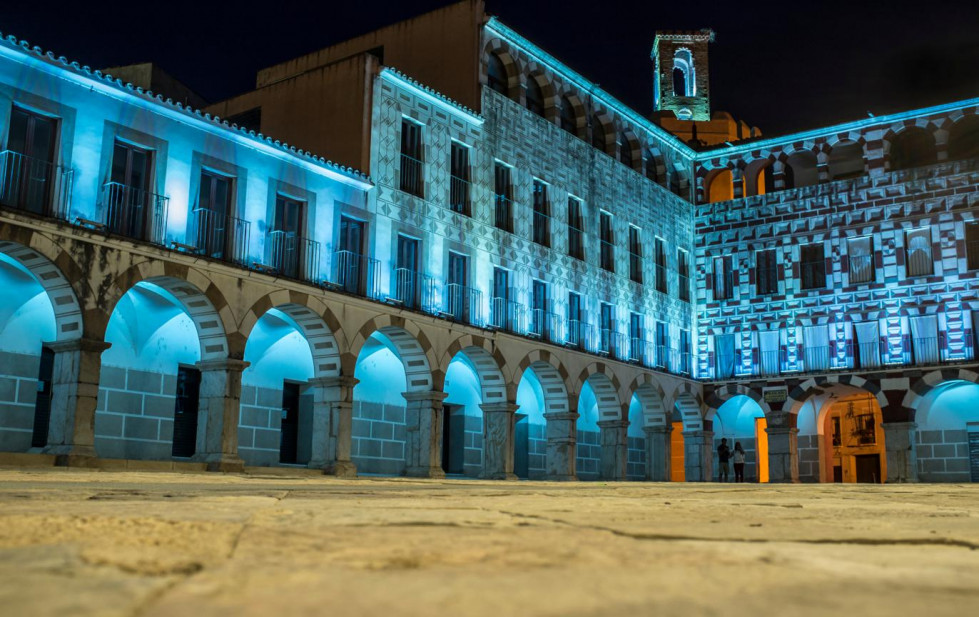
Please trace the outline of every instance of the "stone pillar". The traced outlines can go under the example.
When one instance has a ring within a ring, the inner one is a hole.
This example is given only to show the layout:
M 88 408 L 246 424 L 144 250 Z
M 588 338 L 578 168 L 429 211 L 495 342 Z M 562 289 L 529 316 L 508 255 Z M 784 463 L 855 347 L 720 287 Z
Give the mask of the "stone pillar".
M 667 482 L 671 480 L 671 441 L 672 425 L 644 427 L 646 446 L 646 479 L 650 481 Z
M 882 423 L 885 436 L 886 464 L 886 483 L 918 483 L 918 475 L 916 449 L 916 424 L 912 422 Z
M 352 422 L 352 398 L 353 388 L 359 382 L 355 378 L 343 376 L 310 379 L 306 387 L 307 391 L 313 395 L 313 413 L 311 441 L 311 457 L 307 467 L 317 469 L 323 469 L 326 474 L 341 477 L 356 477 L 356 466 L 351 460 Z
M 829 152 L 819 152 L 817 155 L 817 164 L 816 169 L 817 171 L 818 183 L 823 184 L 831 181 L 829 165 Z
M 610 421 L 599 421 L 598 425 L 600 429 L 600 462 L 599 477 L 604 480 L 622 481 L 626 479 L 628 451 L 627 430 L 629 423 L 623 420 L 612 420 Z
M 488 403 L 480 405 L 483 415 L 483 464 L 480 477 L 485 479 L 502 480 L 517 480 L 514 470 L 515 430 L 517 404 L 508 402 L 501 403 Z
M 112 345 L 100 340 L 78 339 L 67 341 L 60 341 L 46 344 L 54 353 L 53 375 L 51 386 L 51 403 L 50 420 L 46 446 L 42 449 L 43 453 L 56 455 L 56 464 L 63 465 L 75 464 L 95 457 L 94 436 L 95 417 L 101 369 L 101 354 Z
M 407 442 L 405 451 L 406 461 L 405 474 L 412 477 L 445 478 L 445 473 L 441 466 L 442 458 L 443 402 L 447 395 L 442 392 L 429 391 L 425 392 L 406 392 L 402 394 L 406 401 Z
M 208 471 L 241 472 L 244 468 L 244 463 L 238 455 L 238 427 L 240 415 L 241 374 L 249 363 L 235 359 L 225 359 L 201 361 L 198 365 L 201 371 L 201 380 L 199 398 L 199 412 L 197 446 L 193 460 L 205 462 Z
M 736 168 L 731 170 L 732 176 L 732 194 L 734 199 L 742 199 L 745 195 L 745 187 L 743 170 L 739 168 Z
M 797 439 L 798 429 L 793 427 L 773 427 L 769 426 L 766 430 L 768 440 L 769 460 L 769 483 L 799 483 L 798 444 Z
M 547 442 L 546 453 L 547 479 L 559 481 L 572 481 L 577 480 L 575 469 L 576 459 L 576 422 L 579 416 L 578 412 L 567 412 L 545 413 Z
M 685 451 L 685 482 L 710 482 L 713 478 L 713 432 L 704 430 L 683 431 Z

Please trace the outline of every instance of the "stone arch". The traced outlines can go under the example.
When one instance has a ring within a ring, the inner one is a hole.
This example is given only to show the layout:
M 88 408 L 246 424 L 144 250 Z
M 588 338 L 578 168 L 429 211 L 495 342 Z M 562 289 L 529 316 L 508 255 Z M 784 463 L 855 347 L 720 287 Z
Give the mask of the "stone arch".
M 832 146 L 828 146 L 828 172 L 830 181 L 854 178 L 864 175 L 866 167 L 866 154 L 864 150 L 864 145 L 861 140 L 839 139 Z
M 54 311 L 56 325 L 57 341 L 80 339 L 85 332 L 83 314 L 74 288 L 60 268 L 48 257 L 41 252 L 29 246 L 6 240 L 0 242 L 0 251 L 30 271 L 47 294 Z M 62 250 L 56 258 L 57 262 L 75 264 L 70 256 Z
M 568 385 L 569 375 L 566 369 L 559 359 L 546 350 L 534 350 L 522 359 L 512 379 L 517 385 L 528 367 L 532 369 L 536 375 L 543 391 L 546 409 L 546 413 L 565 413 L 571 411 Z
M 483 64 L 483 82 L 492 89 L 496 89 L 490 84 L 490 68 L 491 58 L 495 56 L 501 62 L 502 66 L 506 73 L 506 86 L 507 92 L 504 94 L 509 98 L 516 100 L 520 85 L 520 70 L 513 56 L 503 41 L 499 39 L 494 39 L 489 41 L 484 49 L 484 53 L 486 60 Z
M 342 355 L 343 374 L 353 375 L 357 360 L 366 341 L 376 332 L 383 334 L 390 341 L 392 349 L 401 361 L 405 369 L 407 388 L 408 392 L 421 392 L 441 390 L 444 380 L 444 373 L 440 369 L 431 344 L 426 336 L 415 323 L 393 315 L 380 315 L 365 323 L 357 332 L 350 337 L 350 346 L 348 352 Z
M 610 152 L 609 144 L 614 144 L 616 140 L 615 124 L 613 119 L 606 111 L 596 110 L 592 113 L 591 120 L 591 142 L 594 147 L 607 154 Z
M 811 148 L 797 148 L 783 153 L 782 160 L 784 164 L 783 172 L 785 188 L 790 189 L 811 186 L 818 184 L 818 156 Z
M 118 303 L 127 292 L 140 282 L 151 283 L 164 289 L 176 298 L 195 324 L 200 340 L 202 361 L 228 358 L 231 353 L 227 332 L 236 332 L 236 325 L 230 307 L 219 289 L 205 274 L 188 266 L 152 261 L 148 261 L 132 266 L 114 280 L 105 303 L 105 323 L 100 325 L 102 337 L 110 316 Z
M 712 419 L 722 405 L 728 400 L 736 396 L 741 395 L 747 396 L 757 403 L 767 417 L 771 414 L 772 410 L 768 403 L 764 399 L 761 393 L 754 389 L 742 384 L 728 384 L 713 391 L 711 395 L 707 398 L 705 402 L 708 407 L 708 419 Z
M 540 101 L 541 105 L 540 116 L 548 119 L 553 117 L 555 108 L 558 101 L 554 85 L 544 68 L 531 61 L 526 68 L 526 91 L 529 95 L 532 82 L 536 84 L 540 91 L 541 96 Z M 526 105 L 530 110 L 530 102 L 529 97 L 525 97 Z
M 743 173 L 744 191 L 745 196 L 753 196 L 762 194 L 766 194 L 774 190 L 774 157 L 770 155 L 751 159 L 746 165 Z
M 925 121 L 921 123 L 912 122 L 899 128 L 891 129 L 884 137 L 884 151 L 888 171 L 897 171 L 930 165 L 937 162 L 937 145 L 932 126 Z
M 963 381 L 979 385 L 979 376 L 976 372 L 961 368 L 948 368 L 927 373 L 917 380 L 906 393 L 901 403 L 910 421 L 915 421 L 915 416 L 922 401 L 930 391 L 946 382 L 955 381 Z
M 635 134 L 629 128 L 623 128 L 618 132 L 620 141 L 619 150 L 619 157 L 621 162 L 634 170 L 642 171 L 642 154 L 639 141 Z
M 691 383 L 682 383 L 675 390 L 672 397 L 673 405 L 680 413 L 682 418 L 685 431 L 695 431 L 704 429 L 704 418 L 702 414 L 702 403 L 700 394 Z
M 585 107 L 578 95 L 573 91 L 565 91 L 558 99 L 558 104 L 560 105 L 559 118 L 562 124 L 562 128 L 580 138 L 585 134 L 587 114 Z
M 621 388 L 618 378 L 611 369 L 602 363 L 593 363 L 581 372 L 575 382 L 576 387 L 575 396 L 579 397 L 586 383 L 591 387 L 598 405 L 599 417 L 601 421 L 624 419 L 623 407 L 618 394 Z
M 642 408 L 644 422 L 644 426 L 651 427 L 667 427 L 670 423 L 670 416 L 667 412 L 664 400 L 665 394 L 661 386 L 648 375 L 642 375 L 635 379 L 628 389 L 639 401 Z
M 958 160 L 979 157 L 979 115 L 973 114 L 965 114 L 948 127 L 947 160 Z
M 476 375 L 480 386 L 482 403 L 500 403 L 515 400 L 516 392 L 508 393 L 508 381 L 504 372 L 506 364 L 505 360 L 491 342 L 483 337 L 466 334 L 456 339 L 450 344 L 440 360 L 439 367 L 442 374 L 446 373 L 449 365 L 459 354 L 463 355 Z
M 242 350 L 255 325 L 261 317 L 274 308 L 280 310 L 288 316 L 303 335 L 309 345 L 312 356 L 315 377 L 337 377 L 342 373 L 341 348 L 336 335 L 341 332 L 336 318 L 328 308 L 311 299 L 308 295 L 286 290 L 279 290 L 264 296 L 249 308 L 239 325 L 237 336 L 242 340 Z
M 856 375 L 827 375 L 814 377 L 797 385 L 789 391 L 787 399 L 783 404 L 782 410 L 793 415 L 797 415 L 803 405 L 812 395 L 816 394 L 817 389 L 840 385 L 849 386 L 869 393 L 875 397 L 882 411 L 888 408 L 888 400 L 879 385 Z
M 659 149 L 655 147 L 647 147 L 644 159 L 644 172 L 646 177 L 653 182 L 662 185 L 666 185 L 666 168 L 663 157 Z
M 704 199 L 705 203 L 714 203 L 733 199 L 734 195 L 734 171 L 732 165 L 727 165 L 712 169 L 703 177 L 703 183 Z

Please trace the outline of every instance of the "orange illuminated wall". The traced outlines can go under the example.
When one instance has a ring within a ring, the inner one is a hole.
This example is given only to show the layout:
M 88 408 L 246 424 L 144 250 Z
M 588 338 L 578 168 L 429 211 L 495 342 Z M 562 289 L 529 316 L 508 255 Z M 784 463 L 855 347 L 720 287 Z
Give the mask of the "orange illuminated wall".
M 683 482 L 685 481 L 683 425 L 682 422 L 674 422 L 671 437 L 671 481 L 676 482 Z
M 824 420 L 822 463 L 825 467 L 824 480 L 830 482 L 886 482 L 886 453 L 880 408 L 875 398 L 869 395 L 859 395 L 845 398 L 833 403 Z M 861 472 L 860 459 L 873 458 L 879 468 L 870 473 L 865 469 Z
M 756 434 L 756 453 L 757 459 L 758 481 L 764 483 L 769 482 L 769 464 L 767 434 L 767 421 L 765 417 L 756 418 L 755 424 Z

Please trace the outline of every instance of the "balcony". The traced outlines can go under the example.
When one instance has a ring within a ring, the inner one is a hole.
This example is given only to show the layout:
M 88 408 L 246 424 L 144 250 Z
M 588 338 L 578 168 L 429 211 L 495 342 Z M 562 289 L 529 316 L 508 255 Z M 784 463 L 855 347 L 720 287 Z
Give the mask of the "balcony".
M 654 363 L 654 357 L 655 345 L 641 337 L 630 337 L 629 354 L 629 361 L 645 367 L 652 367 Z
M 525 306 L 508 299 L 501 297 L 492 297 L 490 304 L 490 313 L 489 326 L 508 332 L 516 334 L 522 334 L 527 330 L 525 325 L 527 317 Z
M 423 188 L 424 184 L 423 171 L 423 162 L 406 154 L 402 153 L 401 156 L 400 179 L 400 189 L 405 192 L 418 197 L 423 197 Z
M 475 288 L 454 283 L 447 283 L 445 287 L 445 292 L 441 315 L 455 321 L 480 326 L 484 323 L 481 291 Z
M 240 265 L 246 265 L 250 230 L 250 222 L 240 218 L 228 216 L 205 208 L 196 208 L 192 214 L 192 225 L 190 233 L 190 237 L 199 253 L 208 257 L 221 260 Z
M 319 257 L 320 243 L 300 236 L 292 232 L 278 230 L 268 232 L 266 239 L 266 265 L 272 268 L 275 272 L 284 277 L 311 282 L 319 282 Z
M 670 359 L 669 364 L 669 371 L 675 374 L 687 376 L 691 375 L 691 369 L 692 353 L 674 348 L 669 348 L 669 355 Z
M 512 200 L 501 194 L 495 194 L 495 226 L 500 229 L 509 233 L 513 233 Z
M 736 363 L 735 361 L 736 355 L 732 353 L 730 354 L 715 354 L 715 365 L 714 370 L 716 379 L 729 379 L 734 376 Z
M 449 206 L 452 211 L 467 216 L 471 216 L 471 184 L 469 181 L 457 176 L 453 175 L 450 178 L 450 195 Z
M 43 216 L 47 216 L 65 219 L 69 211 L 73 174 L 72 170 L 55 165 L 50 162 L 26 156 L 16 152 L 7 150 L 0 153 L 0 204 L 6 207 Z
M 803 363 L 805 372 L 825 372 L 831 369 L 830 356 L 830 348 L 827 346 L 805 346 L 803 352 L 804 358 Z
M 555 342 L 558 340 L 559 329 L 561 321 L 559 316 L 555 313 L 539 309 L 532 309 L 530 312 L 530 326 L 528 330 L 528 334 L 539 338 L 546 341 Z
M 622 359 L 626 351 L 624 337 L 621 333 L 611 328 L 600 328 L 598 334 L 598 352 L 614 359 Z
M 379 284 L 380 264 L 379 260 L 367 257 L 348 250 L 339 250 L 334 252 L 332 262 L 331 283 L 344 292 L 368 298 L 377 298 L 379 294 Z
M 542 212 L 535 210 L 533 213 L 533 221 L 532 238 L 533 242 L 545 247 L 550 247 L 550 228 L 551 221 L 550 217 Z
M 115 182 L 104 183 L 101 198 L 101 207 L 104 217 L 103 222 L 108 232 L 160 245 L 164 244 L 167 221 L 168 197 Z
M 417 272 L 407 268 L 395 268 L 392 277 L 392 295 L 389 299 L 409 310 L 418 310 L 430 313 L 435 313 L 434 297 L 436 284 L 435 279 L 428 275 Z
M 594 335 L 595 337 L 594 327 L 590 324 L 580 320 L 573 320 L 568 320 L 567 327 L 566 345 L 581 351 L 586 351 L 593 347 Z

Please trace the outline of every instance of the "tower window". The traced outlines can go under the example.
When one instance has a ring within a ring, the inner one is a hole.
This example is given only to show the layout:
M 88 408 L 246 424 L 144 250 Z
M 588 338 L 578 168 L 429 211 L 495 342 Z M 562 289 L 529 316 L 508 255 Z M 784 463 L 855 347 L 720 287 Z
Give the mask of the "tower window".
M 692 55 L 689 49 L 679 49 L 674 53 L 673 70 L 673 82 L 674 96 L 678 96 L 687 97 L 696 96 L 694 65 Z

